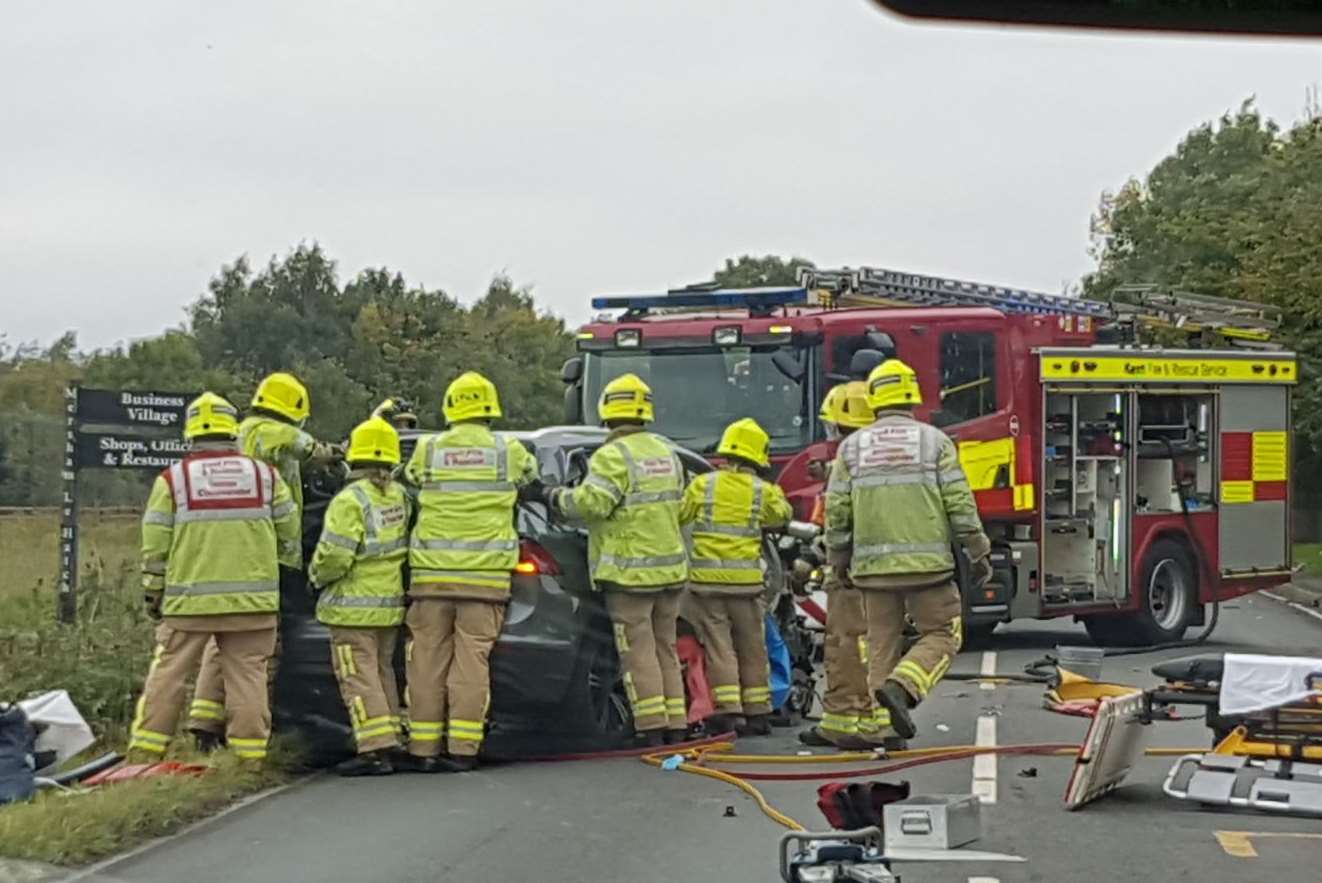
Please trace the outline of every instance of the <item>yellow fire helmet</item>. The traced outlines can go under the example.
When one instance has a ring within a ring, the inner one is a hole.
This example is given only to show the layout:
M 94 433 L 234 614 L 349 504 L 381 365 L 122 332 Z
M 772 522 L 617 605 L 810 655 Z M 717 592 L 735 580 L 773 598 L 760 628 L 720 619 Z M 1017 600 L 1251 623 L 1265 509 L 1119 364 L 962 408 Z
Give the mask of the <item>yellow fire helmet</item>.
M 751 418 L 744 418 L 730 424 L 725 430 L 720 440 L 717 450 L 718 456 L 727 456 L 740 458 L 762 468 L 769 466 L 769 436 L 757 422 Z
M 477 372 L 466 372 L 454 380 L 447 388 L 443 405 L 443 411 L 446 421 L 451 424 L 463 421 L 500 418 L 502 413 L 496 388 L 492 382 Z
M 826 394 L 823 399 L 819 413 L 819 420 L 824 423 L 831 424 L 838 424 L 843 408 L 846 384 L 838 384 L 830 389 Z
M 392 425 L 381 417 L 374 416 L 354 427 L 350 435 L 350 444 L 346 458 L 351 464 L 360 463 L 368 463 L 396 465 L 401 461 L 399 434 Z
M 215 436 L 233 439 L 238 435 L 238 411 L 229 401 L 214 393 L 206 392 L 188 404 L 185 414 L 184 438 L 189 440 L 204 436 Z
M 598 416 L 602 422 L 613 421 L 633 421 L 647 423 L 654 421 L 654 412 L 651 388 L 635 374 L 628 373 L 614 379 L 604 387 L 598 403 Z
M 870 409 L 874 411 L 896 407 L 912 407 L 922 403 L 921 392 L 916 374 L 910 366 L 897 359 L 888 359 L 870 373 L 867 382 L 867 403 Z
M 310 413 L 310 399 L 306 388 L 294 375 L 284 372 L 277 372 L 269 375 L 260 382 L 252 401 L 253 406 L 281 415 L 296 424 L 300 424 L 307 419 Z
M 875 419 L 873 411 L 869 404 L 867 392 L 867 385 L 864 381 L 858 380 L 844 384 L 844 396 L 835 422 L 842 427 L 850 429 L 860 429 L 870 425 Z

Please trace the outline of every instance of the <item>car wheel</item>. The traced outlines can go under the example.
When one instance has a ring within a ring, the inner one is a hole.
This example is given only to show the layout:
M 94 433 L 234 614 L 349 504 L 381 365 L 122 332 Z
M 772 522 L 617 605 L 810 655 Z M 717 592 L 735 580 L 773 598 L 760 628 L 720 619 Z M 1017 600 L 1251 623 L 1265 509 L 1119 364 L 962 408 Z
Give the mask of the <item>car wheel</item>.
M 611 648 L 593 646 L 586 650 L 580 661 L 576 679 L 586 684 L 581 692 L 585 704 L 577 711 L 587 719 L 587 728 L 604 747 L 614 747 L 624 741 L 633 731 L 631 711 L 624 690 L 617 657 Z
M 1198 613 L 1198 590 L 1196 573 L 1192 559 L 1183 545 L 1173 540 L 1161 539 L 1153 543 L 1145 554 L 1140 571 L 1141 577 L 1134 589 L 1139 595 L 1139 609 L 1130 613 L 1088 617 L 1083 620 L 1090 636 L 1098 644 L 1121 646 L 1143 646 L 1176 642 L 1180 640 Z

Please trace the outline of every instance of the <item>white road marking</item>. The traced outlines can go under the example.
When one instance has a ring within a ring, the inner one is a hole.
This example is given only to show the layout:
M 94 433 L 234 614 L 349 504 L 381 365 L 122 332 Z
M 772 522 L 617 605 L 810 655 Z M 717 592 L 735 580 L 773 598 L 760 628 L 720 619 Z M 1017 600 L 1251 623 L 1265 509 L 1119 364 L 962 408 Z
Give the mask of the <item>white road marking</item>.
M 991 677 L 996 674 L 997 660 L 997 655 L 995 651 L 986 651 L 982 655 L 980 674 L 984 677 Z M 980 682 L 980 690 L 989 691 L 996 689 L 996 684 L 988 681 Z
M 1268 591 L 1262 591 L 1261 594 L 1286 605 L 1318 620 L 1322 620 L 1322 613 L 1304 606 L 1298 603 L 1291 601 L 1284 597 Z
M 974 876 L 968 878 L 968 883 L 1000 883 L 998 878 L 983 876 Z
M 978 796 L 982 804 L 995 804 L 997 799 L 997 783 L 998 767 L 996 754 L 977 754 L 973 760 L 972 793 Z M 991 715 L 983 715 L 978 718 L 977 723 L 975 743 L 977 747 L 995 747 L 997 743 L 996 731 L 997 727 L 997 718 Z

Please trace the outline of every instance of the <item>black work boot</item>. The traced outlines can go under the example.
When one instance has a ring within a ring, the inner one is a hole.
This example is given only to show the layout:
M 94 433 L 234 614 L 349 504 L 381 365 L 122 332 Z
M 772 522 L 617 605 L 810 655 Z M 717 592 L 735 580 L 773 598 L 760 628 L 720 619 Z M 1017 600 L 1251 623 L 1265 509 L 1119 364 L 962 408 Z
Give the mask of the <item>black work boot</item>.
M 716 713 L 704 719 L 703 728 L 707 736 L 714 736 L 738 731 L 739 726 L 743 724 L 743 720 L 739 715 L 724 713 Z
M 198 752 L 205 754 L 209 754 L 213 753 L 226 745 L 223 735 L 203 730 L 192 730 L 195 746 Z
M 665 738 L 664 731 L 660 730 L 649 730 L 636 733 L 634 739 L 637 748 L 660 748 L 665 746 Z
M 666 745 L 679 745 L 689 740 L 689 731 L 686 729 L 677 729 L 666 729 L 664 739 Z
M 440 758 L 433 756 L 420 756 L 406 753 L 395 759 L 394 768 L 401 772 L 410 772 L 430 774 L 442 772 Z
M 875 692 L 876 701 L 890 713 L 890 727 L 903 739 L 912 739 L 916 734 L 916 727 L 909 712 L 916 704 L 906 689 L 897 680 L 889 679 Z
M 737 734 L 741 736 L 771 736 L 771 726 L 768 715 L 747 715 L 743 724 L 736 727 Z
M 476 755 L 470 755 L 458 756 L 448 755 L 437 758 L 439 771 L 455 773 L 473 771 L 478 765 L 478 759 Z
M 374 776 L 390 775 L 395 771 L 385 751 L 370 751 L 338 764 L 335 769 L 338 775 L 345 777 Z

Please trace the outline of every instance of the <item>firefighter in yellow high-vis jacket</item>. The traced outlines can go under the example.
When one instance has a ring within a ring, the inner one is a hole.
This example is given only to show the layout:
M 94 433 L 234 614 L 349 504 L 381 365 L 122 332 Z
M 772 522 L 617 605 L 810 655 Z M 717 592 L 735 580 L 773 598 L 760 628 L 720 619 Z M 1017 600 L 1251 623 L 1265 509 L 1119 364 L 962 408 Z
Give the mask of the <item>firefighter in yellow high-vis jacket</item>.
M 405 762 L 409 770 L 425 772 L 459 772 L 474 768 L 483 740 L 490 697 L 489 656 L 502 627 L 518 553 L 515 511 L 519 490 L 536 479 L 536 459 L 517 439 L 492 431 L 489 424 L 502 415 L 496 387 L 479 373 L 466 372 L 449 385 L 442 407 L 449 429 L 420 439 L 405 469 L 405 480 L 418 489 L 418 518 L 410 539 L 410 605 L 406 618 L 411 637 L 406 649 L 406 679 L 410 737 Z
M 789 523 L 793 510 L 780 487 L 758 476 L 758 470 L 769 468 L 770 437 L 754 420 L 747 418 L 732 423 L 723 433 L 716 453 L 726 461 L 718 470 L 697 476 L 687 486 L 680 508 L 680 521 L 693 529 L 688 591 L 683 608 L 685 618 L 694 628 L 706 652 L 708 678 L 715 702 L 715 716 L 707 719 L 708 732 L 719 733 L 735 730 L 742 735 L 768 735 L 771 731 L 769 717 L 772 710 L 762 596 L 764 582 L 762 531 Z
M 130 750 L 136 755 L 159 757 L 167 750 L 185 701 L 188 678 L 194 673 L 209 641 L 217 648 L 216 660 L 230 703 L 226 732 L 230 748 L 245 761 L 265 758 L 271 725 L 266 670 L 274 648 L 277 622 L 279 549 L 296 537 L 296 507 L 286 484 L 273 468 L 236 450 L 237 414 L 232 404 L 209 392 L 187 406 L 184 436 L 193 447 L 187 457 L 161 474 L 153 485 L 142 524 L 142 563 L 146 601 L 150 614 L 161 619 L 156 649 L 131 729 Z
M 381 417 L 373 417 L 352 430 L 347 458 L 351 469 L 350 482 L 330 501 L 316 550 L 309 566 L 309 579 L 318 589 L 317 619 L 330 627 L 333 666 L 352 726 L 358 755 L 336 767 L 343 776 L 385 775 L 394 772 L 390 754 L 399 747 L 401 724 L 398 688 L 393 662 L 398 632 L 405 615 L 403 564 L 407 554 L 410 500 L 402 485 L 392 479 L 392 472 L 401 460 L 398 432 Z

